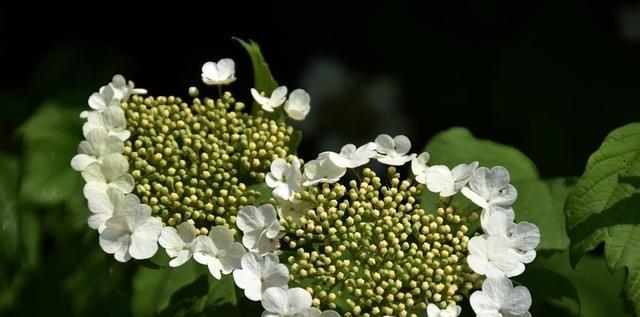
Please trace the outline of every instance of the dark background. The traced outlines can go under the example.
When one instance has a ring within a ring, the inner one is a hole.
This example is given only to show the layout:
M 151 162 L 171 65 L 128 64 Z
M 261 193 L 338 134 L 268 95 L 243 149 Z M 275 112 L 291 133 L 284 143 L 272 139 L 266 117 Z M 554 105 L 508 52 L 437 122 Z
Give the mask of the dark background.
M 342 143 L 372 141 L 378 133 L 408 134 L 418 152 L 435 133 L 453 126 L 466 126 L 477 136 L 518 147 L 534 161 L 544 177 L 581 175 L 588 157 L 611 129 L 640 119 L 640 3 L 628 1 L 542 1 L 517 3 L 488 0 L 431 3 L 395 2 L 382 6 L 370 3 L 355 5 L 309 2 L 303 7 L 293 1 L 268 4 L 226 3 L 138 6 L 124 2 L 107 2 L 50 8 L 39 5 L 23 8 L 0 8 L 0 152 L 21 153 L 22 146 L 16 129 L 45 102 L 55 101 L 65 107 L 84 110 L 89 95 L 119 72 L 156 95 L 185 95 L 189 86 L 198 85 L 203 95 L 217 95 L 215 89 L 200 84 L 200 66 L 206 61 L 229 57 L 236 60 L 238 81 L 229 89 L 248 102 L 252 78 L 249 58 L 231 36 L 257 40 L 277 80 L 291 89 L 303 87 L 312 94 L 312 112 L 300 128 L 305 132 L 300 155 L 308 160 L 321 150 L 337 150 Z M 40 251 L 44 264 L 28 274 L 8 311 L 8 315 L 39 314 L 44 311 L 62 315 L 127 315 L 128 295 L 116 294 L 108 285 L 103 255 L 83 222 L 77 232 L 59 230 L 67 211 L 51 211 L 38 206 L 36 216 L 48 214 L 57 225 L 42 234 Z M 95 291 L 79 295 L 78 286 L 95 283 Z M 10 268 L 17 271 L 23 261 L 17 258 Z M 86 219 L 86 210 L 82 208 L 81 223 Z
M 66 93 L 76 107 L 86 107 L 86 97 L 115 73 L 121 73 L 152 93 L 185 95 L 189 85 L 202 85 L 199 78 L 200 66 L 205 61 L 231 56 L 237 63 L 239 82 L 230 89 L 246 100 L 251 83 L 250 62 L 240 46 L 230 40 L 231 36 L 254 39 L 259 42 L 277 80 L 291 88 L 302 87 L 315 94 L 309 82 L 320 87 L 333 84 L 320 78 L 303 81 L 305 70 L 318 59 L 337 61 L 346 77 L 358 79 L 343 95 L 356 91 L 361 95 L 378 91 L 369 81 L 379 79 L 393 87 L 387 110 L 362 117 L 360 108 L 367 110 L 366 97 L 343 96 L 326 102 L 344 112 L 343 117 L 324 110 L 332 107 L 312 102 L 311 120 L 320 121 L 321 132 L 307 134 L 301 156 L 310 158 L 324 146 L 317 141 L 323 138 L 337 139 L 335 144 L 368 140 L 383 132 L 408 134 L 419 148 L 436 132 L 457 125 L 469 127 L 477 136 L 517 146 L 536 162 L 543 176 L 580 175 L 588 156 L 611 129 L 639 118 L 640 31 L 640 17 L 631 1 L 536 1 L 525 5 L 496 1 L 454 1 L 445 3 L 400 3 L 382 6 L 372 4 L 347 6 L 318 2 L 303 7 L 294 3 L 199 6 L 195 4 L 154 9 L 126 4 L 103 4 L 94 9 L 77 7 L 66 10 L 8 10 L 0 13 L 0 54 L 3 146 L 11 146 L 7 140 L 15 128 L 46 99 Z M 397 113 L 405 115 L 388 129 L 384 124 Z

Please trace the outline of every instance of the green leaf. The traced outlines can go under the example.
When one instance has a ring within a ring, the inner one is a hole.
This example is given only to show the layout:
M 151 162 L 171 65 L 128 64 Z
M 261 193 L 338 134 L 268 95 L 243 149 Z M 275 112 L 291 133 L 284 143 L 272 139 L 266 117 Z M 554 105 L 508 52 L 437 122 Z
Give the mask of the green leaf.
M 267 186 L 266 183 L 258 183 L 248 187 L 248 189 L 251 189 L 256 191 L 260 193 L 260 198 L 259 196 L 256 200 L 255 205 L 258 206 L 263 204 L 272 197 L 272 189 Z
M 240 43 L 247 52 L 251 60 L 254 74 L 254 88 L 260 92 L 264 92 L 268 97 L 274 89 L 278 87 L 278 85 L 272 74 L 259 46 L 254 40 L 249 40 L 248 42 L 236 37 L 231 38 L 239 43 Z M 252 113 L 256 113 L 262 107 L 254 100 L 252 107 Z M 280 116 L 285 114 L 280 108 L 275 110 L 280 112 Z
M 160 316 L 170 316 L 174 317 L 189 316 L 239 316 L 238 300 L 233 279 L 230 275 L 225 275 L 219 280 L 214 279 L 208 272 L 203 274 L 191 283 L 183 287 L 174 293 L 167 308 L 160 313 Z
M 431 154 L 430 165 L 443 164 L 452 167 L 458 164 L 479 161 L 480 165 L 486 167 L 503 166 L 509 170 L 512 183 L 518 191 L 518 198 L 513 206 L 518 221 L 526 221 L 534 223 L 540 228 L 541 234 L 540 250 L 564 250 L 569 243 L 564 226 L 565 216 L 562 208 L 567 191 L 565 181 L 561 179 L 554 179 L 547 182 L 540 179 L 536 167 L 530 159 L 516 148 L 490 141 L 476 138 L 465 128 L 455 127 L 435 135 L 426 146 L 425 150 Z M 426 206 L 432 205 L 437 200 L 437 196 L 425 190 L 421 203 Z
M 77 195 L 81 196 L 82 183 L 80 174 L 70 168 L 70 159 L 75 155 L 77 146 L 81 140 L 82 134 L 81 130 L 82 124 L 77 112 L 59 107 L 55 104 L 44 104 L 19 130 L 24 140 L 24 168 L 23 181 L 20 191 L 20 197 L 31 203 L 47 205 L 65 203 Z
M 192 260 L 176 268 L 168 267 L 163 269 L 151 268 L 140 266 L 133 277 L 132 304 L 132 313 L 136 316 L 153 316 L 166 308 L 170 301 L 171 296 L 178 290 L 194 281 L 198 276 L 204 272 L 203 267 Z M 155 262 L 165 263 L 168 262 L 168 257 L 159 251 L 155 258 Z
M 633 305 L 637 314 L 640 314 L 640 252 L 640 211 L 640 123 L 633 123 L 614 130 L 605 139 L 602 145 L 589 159 L 584 173 L 569 196 L 565 207 L 567 215 L 567 224 L 571 245 L 571 261 L 575 264 L 583 254 L 595 248 L 601 243 L 605 242 L 605 256 L 608 267 L 612 272 L 627 267 L 628 274 L 624 292 Z
M 602 257 L 589 255 L 584 257 L 574 271 L 569 260 L 569 251 L 556 253 L 549 257 L 541 255 L 531 264 L 527 268 L 523 276 L 516 278 L 531 290 L 533 301 L 531 312 L 535 316 L 549 316 L 550 308 L 563 309 L 571 313 L 564 316 L 598 317 L 617 316 L 630 316 L 624 309 L 624 301 L 621 296 L 624 282 L 624 272 L 609 273 Z M 546 276 L 529 275 L 529 272 L 541 271 L 552 273 Z
M 17 189 L 19 185 L 19 165 L 18 161 L 15 157 L 0 153 L 0 181 L 0 259 L 4 259 L 3 263 L 14 260 L 18 245 L 19 240 L 18 208 Z

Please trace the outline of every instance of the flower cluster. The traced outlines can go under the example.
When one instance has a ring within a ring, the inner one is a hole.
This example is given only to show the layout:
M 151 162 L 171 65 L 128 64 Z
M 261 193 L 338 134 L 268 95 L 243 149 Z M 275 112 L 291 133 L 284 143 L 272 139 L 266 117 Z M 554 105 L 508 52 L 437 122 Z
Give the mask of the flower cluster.
M 171 259 L 169 265 L 175 268 L 192 259 L 206 267 L 215 279 L 230 274 L 249 300 L 262 302 L 265 316 L 331 317 L 342 316 L 408 316 L 455 317 L 461 313 L 460 301 L 469 296 L 473 310 L 480 316 L 527 316 L 531 298 L 527 288 L 513 285 L 508 278 L 523 273 L 525 264 L 534 260 L 540 236 L 537 226 L 526 222 L 516 223 L 512 205 L 518 195 L 504 167 L 478 167 L 478 161 L 453 167 L 429 164 L 429 153 L 411 154 L 411 141 L 405 136 L 379 135 L 374 141 L 358 146 L 347 144 L 338 152 L 324 152 L 306 163 L 292 154 L 293 128 L 283 121 L 271 119 L 268 113 L 281 111 L 294 120 L 303 120 L 310 111 L 310 96 L 299 88 L 289 93 L 284 85 L 269 94 L 250 89 L 258 108 L 252 115 L 228 92 L 222 93 L 221 86 L 235 81 L 235 63 L 230 58 L 202 65 L 202 82 L 219 87 L 219 99 L 199 98 L 197 88 L 189 88 L 190 104 L 177 97 L 142 97 L 147 92 L 119 75 L 88 99 L 91 110 L 82 112 L 84 137 L 70 165 L 81 173 L 86 183 L 83 191 L 91 211 L 89 226 L 98 231 L 100 246 L 119 261 L 151 258 L 161 245 Z M 440 194 L 440 202 L 431 210 L 418 203 L 425 190 Z M 467 212 L 450 198 L 459 192 L 481 208 Z M 256 206 L 261 195 L 253 186 L 264 183 L 272 190 L 266 204 Z M 366 165 L 373 161 L 389 166 L 383 178 Z M 409 162 L 414 177 L 402 177 L 398 169 Z M 478 219 L 483 232 L 479 234 L 469 230 Z

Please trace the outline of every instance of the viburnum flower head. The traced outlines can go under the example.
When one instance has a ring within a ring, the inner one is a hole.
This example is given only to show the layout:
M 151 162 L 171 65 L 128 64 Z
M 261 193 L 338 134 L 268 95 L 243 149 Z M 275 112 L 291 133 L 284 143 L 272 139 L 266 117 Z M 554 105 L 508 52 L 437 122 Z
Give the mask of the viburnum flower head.
M 355 144 L 347 144 L 342 147 L 340 153 L 328 152 L 322 152 L 326 154 L 333 164 L 341 168 L 356 168 L 366 164 L 377 155 L 376 150 L 376 143 L 370 142 L 356 148 Z
M 271 204 L 266 204 L 259 207 L 249 206 L 244 207 L 238 212 L 236 223 L 238 227 L 243 233 L 242 242 L 247 249 L 260 254 L 264 254 L 278 250 L 279 246 L 279 239 L 280 231 L 283 229 L 278 220 L 275 208 Z
M 510 176 L 508 170 L 501 166 L 496 166 L 490 169 L 485 167 L 481 167 L 475 170 L 468 183 L 468 187 L 462 188 L 462 194 L 479 206 L 483 208 L 488 208 L 493 205 L 507 207 L 512 205 L 515 201 L 517 197 L 517 191 L 513 185 L 509 184 L 510 180 Z
M 433 192 L 438 193 L 443 197 L 449 197 L 455 194 L 466 185 L 473 172 L 478 167 L 478 162 L 476 161 L 469 164 L 460 164 L 456 166 L 451 170 L 446 166 L 440 165 L 431 166 L 428 170 L 425 177 L 426 179 L 426 184 L 428 189 Z
M 201 235 L 196 238 L 197 246 L 193 258 L 199 263 L 207 266 L 210 272 L 216 279 L 220 279 L 223 274 L 229 274 L 235 269 L 241 268 L 241 258 L 246 252 L 243 246 L 239 243 L 234 241 L 232 233 L 226 227 L 220 226 L 215 226 L 210 229 L 207 237 Z
M 222 58 L 217 63 L 209 61 L 205 63 L 202 67 L 202 75 L 201 73 L 202 80 L 205 84 L 214 86 L 225 85 L 229 84 L 236 80 L 235 73 L 235 63 L 232 59 L 226 58 Z
M 292 163 L 290 164 L 286 162 L 286 160 L 280 158 L 273 161 L 270 167 L 270 171 L 266 176 L 265 181 L 268 187 L 273 188 L 272 193 L 274 197 L 285 200 L 292 200 L 294 193 L 302 187 L 302 174 L 300 170 L 300 163 L 297 157 L 293 157 Z
M 285 102 L 287 94 L 287 86 L 280 86 L 273 90 L 270 97 L 265 96 L 259 92 L 254 88 L 251 89 L 251 93 L 255 101 L 260 104 L 263 110 L 269 112 L 273 112 L 275 108 L 279 107 Z
M 106 227 L 105 222 L 114 215 L 131 212 L 135 206 L 139 205 L 140 202 L 137 196 L 133 194 L 123 194 L 120 189 L 112 187 L 107 189 L 105 192 L 100 191 L 91 196 L 88 202 L 88 207 L 93 214 L 88 219 L 88 224 L 92 229 L 97 229 L 100 234 Z
M 426 184 L 427 181 L 426 178 L 427 171 L 429 170 L 429 166 L 427 164 L 430 158 L 429 153 L 423 152 L 411 161 L 411 165 L 412 171 L 415 176 L 416 181 L 422 184 Z
M 378 154 L 377 160 L 384 164 L 397 166 L 401 166 L 415 158 L 416 154 L 408 154 L 411 147 L 411 143 L 408 137 L 401 135 L 396 136 L 392 138 L 392 137 L 386 134 L 381 134 L 376 138 L 375 142 Z
M 197 229 L 195 227 L 191 222 L 187 221 L 179 224 L 176 228 L 169 226 L 162 229 L 159 239 L 159 244 L 164 247 L 168 255 L 171 259 L 169 263 L 170 267 L 176 267 L 181 265 L 188 261 L 192 256 L 196 246 L 195 241 Z
M 88 133 L 87 140 L 81 141 L 78 147 L 78 154 L 72 158 L 71 163 L 72 168 L 78 171 L 84 171 L 91 163 L 102 163 L 102 159 L 107 155 L 115 153 L 121 153 L 124 148 L 123 142 L 117 137 L 108 134 L 105 129 L 99 128 L 95 128 Z
M 249 300 L 258 301 L 262 299 L 262 295 L 265 290 L 271 287 L 277 287 L 286 289 L 289 278 L 289 271 L 285 265 L 279 263 L 277 256 L 270 254 L 263 256 L 253 252 L 249 252 L 244 255 L 241 260 L 241 269 L 237 269 L 233 273 L 234 280 L 237 286 L 244 290 L 245 295 Z
M 331 152 L 323 152 L 314 160 L 312 160 L 304 164 L 304 179 L 303 186 L 309 186 L 321 183 L 336 183 L 346 172 L 346 168 L 338 166 L 330 159 Z
M 487 278 L 483 283 L 482 290 L 475 291 L 470 298 L 470 304 L 477 316 L 486 317 L 530 317 L 531 315 L 528 311 L 532 303 L 531 296 L 527 288 L 523 286 L 513 287 L 511 280 L 504 278 Z
M 459 306 L 455 304 L 449 304 L 446 308 L 442 309 L 441 309 L 437 306 L 434 304 L 429 304 L 427 307 L 427 317 L 456 317 L 460 315 L 462 308 Z
M 310 111 L 310 96 L 305 90 L 301 89 L 296 89 L 289 94 L 289 99 L 285 102 L 284 109 L 289 116 L 291 118 L 299 121 L 304 120 Z
M 156 253 L 158 246 L 158 238 L 162 229 L 162 222 L 158 219 L 151 216 L 151 207 L 143 204 L 138 204 L 132 208 L 127 212 L 117 214 L 110 218 L 105 223 L 105 229 L 100 233 L 99 244 L 106 253 L 113 254 L 116 260 L 122 262 L 127 262 L 130 258 L 139 259 L 146 259 L 151 257 Z

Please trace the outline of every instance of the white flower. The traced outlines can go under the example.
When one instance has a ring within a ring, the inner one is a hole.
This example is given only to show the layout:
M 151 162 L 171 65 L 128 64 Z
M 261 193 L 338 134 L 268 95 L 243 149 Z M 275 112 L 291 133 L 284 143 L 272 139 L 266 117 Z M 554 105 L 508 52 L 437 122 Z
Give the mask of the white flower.
M 307 314 L 306 310 L 311 307 L 312 301 L 312 297 L 306 290 L 299 288 L 284 289 L 277 287 L 270 287 L 262 295 L 262 305 L 265 310 L 262 315 L 262 317 L 293 317 L 298 313 Z
M 105 222 L 105 228 L 100 234 L 99 243 L 103 250 L 110 254 L 114 254 L 116 261 L 125 262 L 131 258 L 138 259 L 146 259 L 152 257 L 156 252 L 158 248 L 157 241 L 163 225 L 159 219 L 151 216 L 151 207 L 143 204 L 138 204 L 128 212 L 114 215 Z
M 484 232 L 491 235 L 497 235 L 508 236 L 508 232 L 509 228 L 513 225 L 515 217 L 515 213 L 512 207 L 505 208 L 498 206 L 490 206 L 492 207 L 483 209 L 481 215 L 480 220 L 481 226 Z
M 246 248 L 253 252 L 264 254 L 278 250 L 280 245 L 279 240 L 280 236 L 280 232 L 283 228 L 280 224 L 277 218 L 276 211 L 273 206 L 268 203 L 257 208 L 253 206 L 245 206 L 238 212 L 236 223 L 239 229 L 243 231 L 242 242 Z
M 265 290 L 271 287 L 287 288 L 289 276 L 289 271 L 285 265 L 279 263 L 277 256 L 269 254 L 263 257 L 255 253 L 246 253 L 241 260 L 241 265 L 242 269 L 238 269 L 233 272 L 234 279 L 237 286 L 243 289 L 247 298 L 254 301 L 260 301 Z
M 210 85 L 226 85 L 231 83 L 236 80 L 235 73 L 235 64 L 233 60 L 228 58 L 222 58 L 217 63 L 213 62 L 206 62 L 202 67 L 202 80 L 205 84 Z
M 399 135 L 393 138 L 386 134 L 380 134 L 375 141 L 379 155 L 376 159 L 381 163 L 389 165 L 401 166 L 415 158 L 415 154 L 407 155 L 411 146 L 410 140 L 405 135 Z
M 429 166 L 427 164 L 430 158 L 429 153 L 423 152 L 411 161 L 411 165 L 412 171 L 415 176 L 416 181 L 422 184 L 426 184 L 427 181 L 426 178 L 427 171 L 429 170 Z
M 490 235 L 499 235 L 507 238 L 510 246 L 512 250 L 522 263 L 530 263 L 535 259 L 536 255 L 535 249 L 540 241 L 540 232 L 537 226 L 531 223 L 526 222 L 514 223 L 515 214 L 512 208 L 504 208 L 497 206 L 488 209 L 484 209 L 481 216 L 481 223 L 484 232 Z
M 496 166 L 490 169 L 485 167 L 481 167 L 475 170 L 468 183 L 468 187 L 462 188 L 462 194 L 479 206 L 483 208 L 488 208 L 489 206 L 496 205 L 506 207 L 511 206 L 517 198 L 517 192 L 514 186 L 509 184 L 510 178 L 508 170 L 501 166 Z
M 307 162 L 304 166 L 304 173 L 305 179 L 303 183 L 304 186 L 309 186 L 321 183 L 334 183 L 340 180 L 340 178 L 346 173 L 346 168 L 337 166 L 329 157 L 331 153 L 329 152 L 324 152 L 319 154 L 317 159 Z
M 102 163 L 92 163 L 81 173 L 86 183 L 83 190 L 85 197 L 90 201 L 97 195 L 104 193 L 110 188 L 117 188 L 123 193 L 130 193 L 134 187 L 134 180 L 132 176 L 127 173 L 129 166 L 126 158 L 120 154 L 109 154 L 102 159 Z
M 124 149 L 124 143 L 118 138 L 114 136 L 110 136 L 105 129 L 97 128 L 90 131 L 87 136 L 87 140 L 79 143 L 78 150 L 78 154 L 72 158 L 71 163 L 72 168 L 78 171 L 82 171 L 92 163 L 96 162 L 101 163 L 104 156 L 114 153 L 121 153 Z
M 284 109 L 289 116 L 290 117 L 295 120 L 304 120 L 311 108 L 310 103 L 310 96 L 305 90 L 301 89 L 296 89 L 290 93 L 287 101 L 285 102 Z
M 427 307 L 427 317 L 456 317 L 460 315 L 461 311 L 461 307 L 455 304 L 449 304 L 445 309 L 441 309 L 437 306 L 434 304 L 429 304 Z
M 88 201 L 88 207 L 93 214 L 88 219 L 88 224 L 92 229 L 97 229 L 100 234 L 104 230 L 106 221 L 114 215 L 130 212 L 134 207 L 141 203 L 135 194 L 124 194 L 117 188 L 112 187 L 103 192 L 93 193 Z
M 522 286 L 518 286 L 514 288 L 512 283 L 509 279 L 503 278 L 488 278 L 483 282 L 482 289 L 474 292 L 470 298 L 470 304 L 477 316 L 486 317 L 530 317 L 531 315 L 528 311 L 532 303 L 531 296 L 527 288 Z
M 292 163 L 290 164 L 283 159 L 279 158 L 273 161 L 270 168 L 271 172 L 266 175 L 265 181 L 268 186 L 273 189 L 273 196 L 285 200 L 289 200 L 293 198 L 294 193 L 302 187 L 302 174 L 300 170 L 300 163 L 297 157 L 293 157 Z
M 367 164 L 371 158 L 373 158 L 377 156 L 376 149 L 377 147 L 375 143 L 369 142 L 357 148 L 354 144 L 348 144 L 343 146 L 340 153 L 328 152 L 322 152 L 328 154 L 328 158 L 337 166 L 343 168 L 355 168 Z
M 87 117 L 87 122 L 84 123 L 83 128 L 83 133 L 85 137 L 88 137 L 89 132 L 97 128 L 105 129 L 109 135 L 117 136 L 120 140 L 125 141 L 130 137 L 130 131 L 126 129 L 126 121 L 124 111 L 119 107 L 107 107 L 101 112 L 94 111 L 89 113 Z
M 277 202 L 278 214 L 279 218 L 285 220 L 291 224 L 297 225 L 300 223 L 300 219 L 305 212 L 305 211 L 313 208 L 313 204 L 309 202 L 301 200 L 291 200 L 293 201 L 286 200 L 282 200 L 278 199 Z
M 467 261 L 469 266 L 475 273 L 489 277 L 511 277 L 519 275 L 524 272 L 525 267 L 520 258 L 511 247 L 511 243 L 507 237 L 496 235 L 489 235 L 485 234 L 471 238 L 468 244 L 469 255 L 467 257 Z
M 285 102 L 287 93 L 287 86 L 280 86 L 273 90 L 270 97 L 266 97 L 253 88 L 251 89 L 251 93 L 256 102 L 262 106 L 262 109 L 268 112 L 273 112 L 275 108 L 279 107 Z
M 234 242 L 232 233 L 225 226 L 214 226 L 209 232 L 208 236 L 198 236 L 196 239 L 197 246 L 193 257 L 199 264 L 207 265 L 210 272 L 216 279 L 220 279 L 222 274 L 229 274 L 235 269 L 241 268 L 241 258 L 246 252 L 241 243 Z
M 96 112 L 100 112 L 104 111 L 107 107 L 119 107 L 121 100 L 116 94 L 116 92 L 112 85 L 106 85 L 101 87 L 98 92 L 94 92 L 88 99 L 88 105 L 95 111 L 85 111 L 81 112 L 80 117 L 83 118 L 87 118 L 90 113 Z
M 115 74 L 112 78 L 110 85 L 115 92 L 115 97 L 121 100 L 125 101 L 129 99 L 132 94 L 141 95 L 148 93 L 146 89 L 139 88 L 135 88 L 133 81 L 129 80 L 128 82 L 121 74 Z
M 425 176 L 427 188 L 431 191 L 439 194 L 443 197 L 449 197 L 457 193 L 461 188 L 465 186 L 474 171 L 478 166 L 478 162 L 473 162 L 470 164 L 459 164 L 451 171 L 447 166 L 441 165 L 430 166 Z
M 195 248 L 196 228 L 190 221 L 180 223 L 177 227 L 177 229 L 169 226 L 162 229 L 159 240 L 159 244 L 166 249 L 167 253 L 172 260 L 168 263 L 172 267 L 176 267 L 182 265 L 192 257 Z

